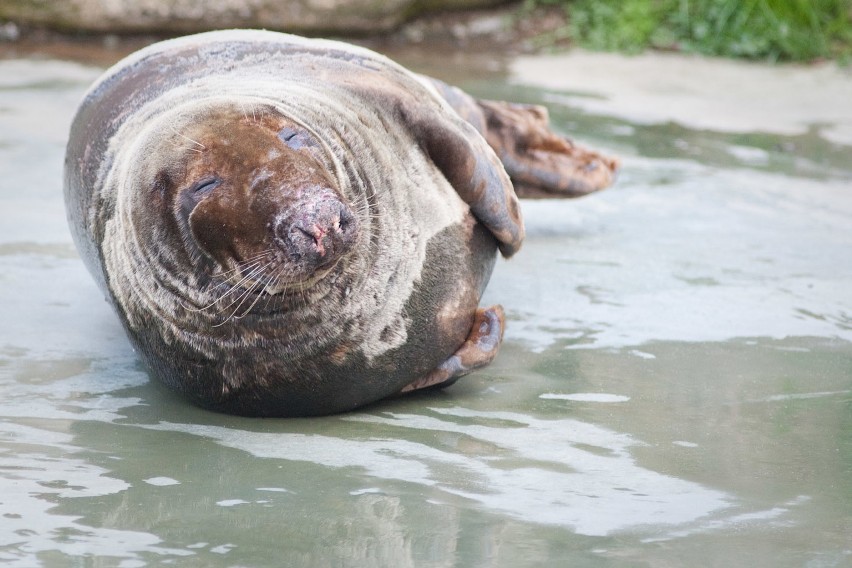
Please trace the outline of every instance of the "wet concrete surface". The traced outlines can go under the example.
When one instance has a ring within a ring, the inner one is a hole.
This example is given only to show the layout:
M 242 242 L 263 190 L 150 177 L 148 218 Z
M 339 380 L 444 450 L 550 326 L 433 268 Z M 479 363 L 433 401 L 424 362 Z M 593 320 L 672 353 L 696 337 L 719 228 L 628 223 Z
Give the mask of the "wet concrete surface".
M 758 105 L 760 120 L 732 125 L 728 118 L 762 98 L 769 102 L 811 76 L 812 68 L 754 68 L 754 83 L 739 63 L 691 63 L 664 89 L 647 76 L 684 62 L 642 62 L 641 76 L 630 78 L 631 58 L 575 53 L 564 57 L 500 60 L 488 54 L 411 50 L 388 53 L 414 68 L 459 84 L 479 96 L 547 103 L 557 129 L 622 157 L 624 167 L 615 188 L 572 202 L 525 202 L 528 241 L 516 259 L 499 263 L 483 303 L 502 303 L 509 319 L 504 348 L 495 363 L 439 393 L 396 399 L 344 416 L 297 420 L 253 420 L 200 411 L 149 379 L 70 243 L 62 201 L 62 163 L 69 122 L 84 90 L 123 49 L 6 51 L 0 63 L 0 305 L 3 315 L 0 358 L 0 562 L 12 566 L 112 565 L 249 566 L 849 566 L 852 562 L 852 145 L 843 136 L 849 105 L 804 99 L 794 118 L 782 105 Z M 820 75 L 823 91 L 845 93 L 852 83 L 846 71 L 832 69 Z M 727 81 L 726 100 L 701 96 L 710 80 Z M 687 109 L 677 106 L 679 88 L 692 101 Z

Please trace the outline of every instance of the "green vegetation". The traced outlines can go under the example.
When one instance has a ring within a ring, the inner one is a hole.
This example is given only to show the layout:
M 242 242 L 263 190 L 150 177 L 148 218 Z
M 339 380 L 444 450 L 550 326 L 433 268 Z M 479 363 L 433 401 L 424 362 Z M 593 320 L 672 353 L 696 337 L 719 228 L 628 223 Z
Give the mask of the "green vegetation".
M 810 60 L 829 57 L 848 59 L 852 53 L 852 0 L 527 0 L 536 4 L 563 5 L 567 11 L 569 22 L 563 33 L 579 44 L 592 49 L 638 52 L 649 47 L 724 56 L 776 60 Z

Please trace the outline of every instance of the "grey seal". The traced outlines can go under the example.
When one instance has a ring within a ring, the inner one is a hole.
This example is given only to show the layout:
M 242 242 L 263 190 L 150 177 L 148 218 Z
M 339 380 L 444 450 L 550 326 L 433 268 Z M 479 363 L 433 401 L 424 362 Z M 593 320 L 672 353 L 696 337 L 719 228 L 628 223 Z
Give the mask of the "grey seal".
M 65 195 L 70 227 L 83 260 L 117 312 L 134 347 L 155 377 L 203 407 L 222 412 L 258 416 L 304 416 L 346 411 L 403 392 L 447 384 L 494 359 L 502 338 L 504 318 L 501 307 L 478 307 L 499 251 L 507 258 L 519 250 L 525 234 L 515 186 L 547 195 L 577 196 L 602 188 L 613 179 L 616 162 L 549 132 L 546 112 L 539 107 L 476 100 L 455 88 L 411 72 L 372 51 L 347 44 L 271 32 L 234 30 L 200 34 L 154 44 L 116 64 L 88 91 L 73 122 L 66 155 Z

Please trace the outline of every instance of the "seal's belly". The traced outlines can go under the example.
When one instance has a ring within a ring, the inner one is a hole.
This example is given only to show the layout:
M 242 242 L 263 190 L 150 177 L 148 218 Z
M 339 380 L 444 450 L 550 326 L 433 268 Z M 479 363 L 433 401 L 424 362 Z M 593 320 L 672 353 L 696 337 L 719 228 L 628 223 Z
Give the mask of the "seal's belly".
M 455 353 L 469 335 L 476 309 L 492 272 L 496 257 L 496 242 L 492 235 L 471 217 L 466 217 L 464 223 L 447 228 L 430 239 L 421 275 L 404 307 L 403 316 L 406 320 L 406 341 L 382 356 L 369 360 L 357 356 L 338 369 L 329 368 L 330 376 L 339 377 L 348 384 L 338 386 L 339 392 L 351 392 L 338 402 L 344 407 L 348 402 L 345 398 L 375 397 L 376 391 L 385 391 L 382 397 L 396 393 L 405 386 L 431 372 Z
M 420 276 L 400 313 L 399 327 L 387 326 L 383 333 L 399 333 L 404 328 L 404 340 L 382 354 L 372 357 L 358 343 L 364 338 L 343 336 L 324 355 L 292 365 L 288 360 L 265 370 L 271 375 L 270 387 L 246 386 L 217 401 L 199 401 L 215 409 L 231 413 L 261 415 L 312 415 L 346 411 L 390 396 L 438 367 L 460 347 L 470 332 L 474 315 L 495 263 L 497 247 L 493 236 L 468 214 L 463 222 L 447 227 L 429 240 Z M 385 336 L 386 342 L 397 341 Z

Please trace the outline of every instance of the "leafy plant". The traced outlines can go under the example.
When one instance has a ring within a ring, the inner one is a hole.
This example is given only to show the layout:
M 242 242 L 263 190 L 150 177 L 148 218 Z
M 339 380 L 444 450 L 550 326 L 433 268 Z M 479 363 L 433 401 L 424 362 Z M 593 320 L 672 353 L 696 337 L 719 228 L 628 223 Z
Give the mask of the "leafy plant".
M 595 49 L 637 52 L 650 47 L 682 50 L 714 55 L 779 60 L 809 60 L 825 57 L 848 57 L 852 52 L 852 0 L 532 0 L 541 3 L 564 5 L 569 17 L 568 32 L 579 44 Z

